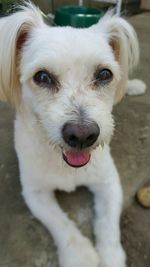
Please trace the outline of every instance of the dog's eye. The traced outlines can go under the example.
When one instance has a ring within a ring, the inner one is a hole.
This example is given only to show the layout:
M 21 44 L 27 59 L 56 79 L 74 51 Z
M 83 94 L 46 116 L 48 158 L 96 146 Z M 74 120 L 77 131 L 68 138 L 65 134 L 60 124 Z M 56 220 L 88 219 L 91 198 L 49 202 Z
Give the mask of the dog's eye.
M 41 87 L 44 87 L 49 88 L 53 86 L 55 86 L 56 80 L 54 77 L 55 76 L 53 76 L 46 71 L 44 70 L 40 70 L 42 71 L 38 71 L 34 76 L 33 79 L 36 84 Z
M 95 78 L 94 76 L 95 84 L 98 85 L 104 85 L 108 83 L 113 79 L 113 75 L 111 71 L 108 69 L 98 69 L 95 73 Z

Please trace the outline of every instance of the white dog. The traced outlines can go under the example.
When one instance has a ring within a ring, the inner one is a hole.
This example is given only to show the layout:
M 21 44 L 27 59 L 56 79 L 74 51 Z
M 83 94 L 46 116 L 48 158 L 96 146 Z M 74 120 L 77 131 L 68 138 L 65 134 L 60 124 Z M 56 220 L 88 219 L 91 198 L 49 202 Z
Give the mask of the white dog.
M 45 24 L 39 10 L 31 4 L 27 4 L 22 10 L 5 18 L 1 19 L 0 26 L 0 98 L 10 102 L 16 107 L 15 133 L 15 145 L 19 161 L 23 197 L 33 215 L 45 225 L 52 235 L 58 250 L 60 267 L 126 267 L 126 258 L 120 242 L 120 234 L 119 223 L 122 204 L 122 192 L 117 171 L 110 153 L 109 144 L 114 128 L 114 122 L 111 113 L 114 103 L 120 101 L 126 91 L 127 80 L 129 72 L 138 62 L 139 52 L 137 38 L 133 28 L 123 19 L 107 14 L 98 24 L 86 29 L 76 29 L 69 27 L 50 27 Z M 94 193 L 95 209 L 94 231 L 96 238 L 96 247 L 82 234 L 59 206 L 54 195 L 54 190 L 59 189 L 69 192 L 81 185 L 85 185 Z M 137 88 L 130 84 L 133 90 L 144 90 L 143 85 L 137 82 Z

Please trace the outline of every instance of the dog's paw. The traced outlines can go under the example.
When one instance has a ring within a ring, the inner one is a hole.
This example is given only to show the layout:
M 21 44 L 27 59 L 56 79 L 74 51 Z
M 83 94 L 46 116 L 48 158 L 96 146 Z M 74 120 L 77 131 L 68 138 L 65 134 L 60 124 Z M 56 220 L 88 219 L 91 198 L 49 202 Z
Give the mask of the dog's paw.
M 100 249 L 98 249 L 98 251 L 100 262 L 99 267 L 126 267 L 126 256 L 124 251 L 121 246 L 114 247 L 104 247 Z
M 97 253 L 95 249 L 92 246 L 88 239 L 84 238 L 81 239 L 83 240 L 71 240 L 73 241 L 69 243 L 68 246 L 62 249 L 61 252 L 59 250 L 59 254 L 60 266 L 63 267 L 98 267 L 99 262 L 99 258 Z

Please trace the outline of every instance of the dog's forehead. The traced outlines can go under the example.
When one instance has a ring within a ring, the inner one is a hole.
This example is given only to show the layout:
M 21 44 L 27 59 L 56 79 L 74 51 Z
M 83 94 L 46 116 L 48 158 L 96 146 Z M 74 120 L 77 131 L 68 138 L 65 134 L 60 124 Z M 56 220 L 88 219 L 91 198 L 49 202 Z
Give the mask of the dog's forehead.
M 33 34 L 34 38 L 32 40 L 32 46 L 34 51 L 38 51 L 38 53 L 44 53 L 44 51 L 54 56 L 54 51 L 57 58 L 65 57 L 67 61 L 67 57 L 74 59 L 82 59 L 92 56 L 97 58 L 99 57 L 103 58 L 104 53 L 106 59 L 111 53 L 111 49 L 106 39 L 101 35 L 103 34 L 95 32 L 91 29 L 79 29 L 68 27 L 51 27 L 45 26 L 39 29 L 34 29 Z
M 72 43 L 76 44 L 80 42 L 80 44 L 85 44 L 85 42 L 91 42 L 93 38 L 93 42 L 96 41 L 101 41 L 104 45 L 105 41 L 103 37 L 102 39 L 101 33 L 98 33 L 90 28 L 78 29 L 79 28 L 67 27 L 51 27 L 44 25 L 43 27 L 34 29 L 35 38 L 37 35 L 39 38 L 38 40 L 48 41 L 55 42 L 61 44 L 65 43 L 72 44 Z
M 70 71 L 75 73 L 77 71 L 80 76 L 83 74 L 89 75 L 88 74 L 92 73 L 95 68 L 100 65 L 107 66 L 114 65 L 115 59 L 111 48 L 107 40 L 107 38 L 100 33 L 98 33 L 89 28 L 87 29 L 77 29 L 69 27 L 51 27 L 44 25 L 43 27 L 35 28 L 31 31 L 30 37 L 24 48 L 22 55 L 21 66 L 21 73 L 26 73 L 26 76 L 30 76 L 38 70 L 41 69 L 46 69 L 58 75 L 67 75 Z

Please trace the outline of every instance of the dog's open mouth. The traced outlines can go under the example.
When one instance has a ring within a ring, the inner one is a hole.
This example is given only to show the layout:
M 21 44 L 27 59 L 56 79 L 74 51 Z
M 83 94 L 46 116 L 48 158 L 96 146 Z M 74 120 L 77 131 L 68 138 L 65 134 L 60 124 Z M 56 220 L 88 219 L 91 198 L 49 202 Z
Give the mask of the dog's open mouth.
M 81 167 L 85 165 L 89 162 L 90 158 L 90 152 L 87 150 L 76 150 L 70 149 L 72 150 L 68 150 L 64 152 L 63 153 L 63 158 L 67 164 L 73 167 L 77 168 Z

